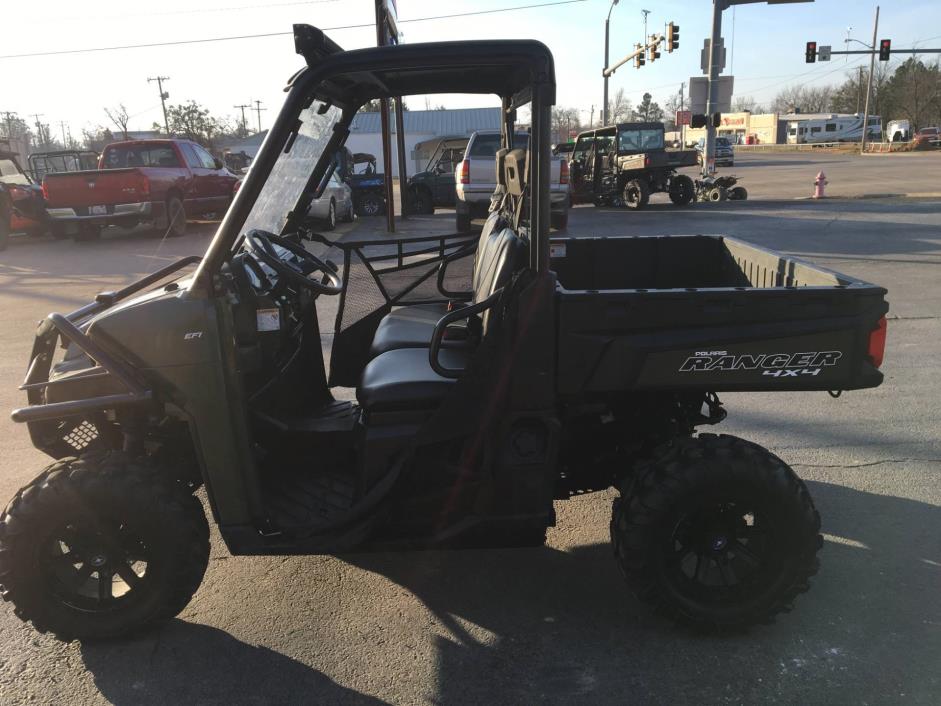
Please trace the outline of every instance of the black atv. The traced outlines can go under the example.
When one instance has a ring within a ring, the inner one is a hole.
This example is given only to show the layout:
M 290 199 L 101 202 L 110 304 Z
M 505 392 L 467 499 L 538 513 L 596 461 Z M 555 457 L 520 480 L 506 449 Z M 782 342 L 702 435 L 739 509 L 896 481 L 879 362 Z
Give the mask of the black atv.
M 615 486 L 619 491 L 610 527 L 616 559 L 633 593 L 668 615 L 696 625 L 724 628 L 764 621 L 788 607 L 817 569 L 820 521 L 804 484 L 779 457 L 744 439 L 696 432 L 725 418 L 721 390 L 847 390 L 878 386 L 885 336 L 886 290 L 720 236 L 549 239 L 551 109 L 555 99 L 554 59 L 543 43 L 519 40 L 448 42 L 343 51 L 317 29 L 298 24 L 294 39 L 308 66 L 294 77 L 283 108 L 204 257 L 186 258 L 117 292 L 104 292 L 70 315 L 52 314 L 39 325 L 23 388 L 30 404 L 13 412 L 38 448 L 57 459 L 10 502 L 0 519 L 0 584 L 19 617 L 63 639 L 111 637 L 156 626 L 182 610 L 200 584 L 209 556 L 209 527 L 196 490 L 204 486 L 209 510 L 231 554 L 320 554 L 442 547 L 540 546 L 555 520 L 554 501 Z M 357 109 L 371 99 L 440 92 L 497 93 L 504 121 L 495 177 L 501 197 L 479 234 L 333 243 L 305 227 L 302 215 L 327 185 Z M 322 297 L 338 297 L 328 374 L 317 314 Z M 510 149 L 521 107 L 532 117 L 530 149 Z M 354 386 L 357 402 L 337 401 L 330 390 Z
M 387 209 L 384 174 L 377 172 L 376 156 L 368 153 L 353 153 L 344 147 L 337 151 L 337 164 L 336 171 L 341 180 L 348 184 L 352 190 L 354 208 L 357 215 L 366 217 L 384 215 Z

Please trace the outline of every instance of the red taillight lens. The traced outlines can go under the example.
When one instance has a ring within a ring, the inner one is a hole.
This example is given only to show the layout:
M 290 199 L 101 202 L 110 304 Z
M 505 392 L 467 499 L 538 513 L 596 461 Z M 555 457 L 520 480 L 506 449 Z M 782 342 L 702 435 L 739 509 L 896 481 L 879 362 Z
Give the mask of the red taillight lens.
M 887 319 L 883 316 L 879 321 L 876 328 L 870 332 L 868 348 L 868 354 L 874 366 L 877 368 L 881 367 L 884 359 L 887 331 Z
M 648 156 L 649 157 L 645 157 L 645 166 L 647 167 L 651 166 L 651 164 L 652 162 L 650 157 Z
M 461 162 L 459 169 L 460 170 L 459 177 L 459 182 L 462 184 L 470 184 L 469 164 L 469 160 L 466 159 Z
M 150 186 L 149 179 L 145 176 L 141 175 L 139 191 L 142 196 L 149 196 L 150 192 Z
M 560 172 L 560 184 L 564 185 L 569 183 L 569 166 L 567 162 L 563 159 L 561 163 Z
M 43 181 L 41 187 L 43 199 L 47 201 L 49 200 L 49 194 L 47 184 L 44 179 Z
M 242 184 L 242 180 L 239 180 L 234 183 L 233 188 L 233 196 L 238 193 L 239 190 Z

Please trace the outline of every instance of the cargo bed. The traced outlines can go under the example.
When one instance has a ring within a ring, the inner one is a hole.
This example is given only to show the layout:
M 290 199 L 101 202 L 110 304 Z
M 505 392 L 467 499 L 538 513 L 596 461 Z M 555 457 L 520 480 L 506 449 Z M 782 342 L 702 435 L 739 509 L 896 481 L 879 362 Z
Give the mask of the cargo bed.
M 558 349 L 557 386 L 560 394 L 607 393 L 628 390 L 666 389 L 719 391 L 740 390 L 848 390 L 878 386 L 885 331 L 886 289 L 724 236 L 674 236 L 553 239 L 550 260 L 557 275 Z

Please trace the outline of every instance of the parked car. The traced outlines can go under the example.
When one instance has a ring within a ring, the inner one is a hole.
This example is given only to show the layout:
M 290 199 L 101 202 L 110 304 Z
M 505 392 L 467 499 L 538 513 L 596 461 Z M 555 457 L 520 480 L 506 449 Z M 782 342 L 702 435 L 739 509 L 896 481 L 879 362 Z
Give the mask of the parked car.
M 436 207 L 453 207 L 455 203 L 455 166 L 463 157 L 469 139 L 466 135 L 442 137 L 436 146 L 431 157 L 423 170 L 413 175 L 408 179 L 409 191 L 409 205 L 412 213 L 431 214 Z
M 926 127 L 920 129 L 916 134 L 914 138 L 914 144 L 916 148 L 922 147 L 941 146 L 941 130 L 937 127 Z
M 322 221 L 325 230 L 334 230 L 339 219 L 345 222 L 352 222 L 355 217 L 355 211 L 352 187 L 341 180 L 338 174 L 334 173 L 330 178 L 323 194 L 312 202 L 308 212 L 309 217 Z
M 472 218 L 486 216 L 491 206 L 491 200 L 497 187 L 495 172 L 497 151 L 501 149 L 501 133 L 497 130 L 476 132 L 471 135 L 462 161 L 458 164 L 455 176 L 456 182 L 456 225 L 459 232 L 469 231 Z M 551 162 L 550 185 L 551 220 L 553 228 L 562 229 L 567 228 L 568 214 L 571 203 L 568 162 L 560 157 L 553 157 Z M 514 146 L 528 149 L 529 133 L 519 132 L 514 135 Z
M 45 231 L 47 226 L 44 203 L 41 190 L 20 166 L 15 153 L 6 151 L 0 151 L 0 250 L 5 249 L 9 234 L 13 232 L 24 232 L 37 234 Z
M 715 141 L 715 162 L 716 166 L 734 166 L 734 147 L 727 137 L 716 137 Z M 698 162 L 701 167 L 703 163 L 703 156 L 705 149 L 705 138 L 700 138 L 695 148 L 698 152 Z
M 105 147 L 97 169 L 69 173 L 47 174 L 43 180 L 43 191 L 53 229 L 81 240 L 97 239 L 103 227 L 115 225 L 129 227 L 148 222 L 174 236 L 184 235 L 188 217 L 224 213 L 231 201 L 238 178 L 199 144 L 183 139 L 155 139 L 112 143 Z

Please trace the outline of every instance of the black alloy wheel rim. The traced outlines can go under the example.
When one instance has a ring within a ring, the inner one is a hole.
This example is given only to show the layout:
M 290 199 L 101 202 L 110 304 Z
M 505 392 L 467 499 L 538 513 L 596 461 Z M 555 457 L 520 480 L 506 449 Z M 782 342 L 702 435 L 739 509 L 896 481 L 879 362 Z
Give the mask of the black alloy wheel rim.
M 734 501 L 710 504 L 683 514 L 676 523 L 670 536 L 667 551 L 666 573 L 675 592 L 683 598 L 698 603 L 726 604 L 746 601 L 763 593 L 774 579 L 773 560 L 777 553 L 772 529 L 765 513 L 758 512 L 751 504 Z
M 367 197 L 363 203 L 363 209 L 365 213 L 369 216 L 373 216 L 378 215 L 379 211 L 379 205 L 378 200 L 374 197 Z
M 641 195 L 639 187 L 635 186 L 628 186 L 626 190 L 625 197 L 626 203 L 630 205 L 635 205 L 639 203 Z
M 150 576 L 152 556 L 147 546 L 125 521 L 113 520 L 96 520 L 88 519 L 68 522 L 59 526 L 40 548 L 40 564 L 50 592 L 63 604 L 79 611 L 95 613 L 109 612 L 121 607 L 138 595 Z

